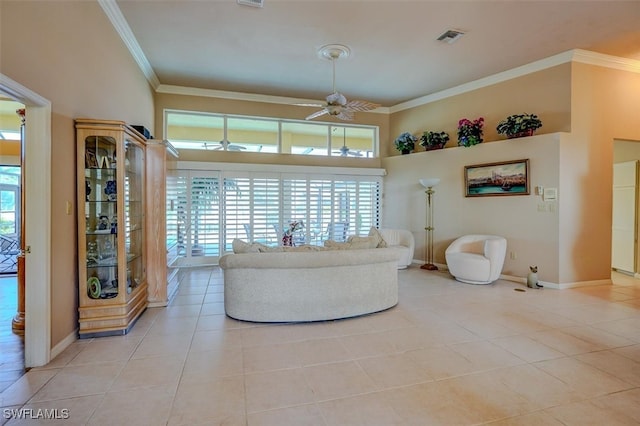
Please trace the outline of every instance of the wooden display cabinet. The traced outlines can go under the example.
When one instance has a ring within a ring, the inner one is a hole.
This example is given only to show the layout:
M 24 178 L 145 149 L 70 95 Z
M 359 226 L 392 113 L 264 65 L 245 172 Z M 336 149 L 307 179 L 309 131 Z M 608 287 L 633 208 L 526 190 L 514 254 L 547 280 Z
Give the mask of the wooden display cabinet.
M 145 138 L 134 129 L 120 121 L 76 119 L 77 160 L 79 307 L 79 334 L 81 338 L 126 334 L 147 306 L 147 289 L 145 239 Z
M 173 266 L 177 255 L 177 238 L 167 232 L 168 224 L 175 215 L 171 213 L 177 208 L 173 199 L 167 199 L 167 185 L 168 181 L 176 178 L 167 173 L 168 165 L 175 163 L 178 157 L 177 150 L 166 140 L 147 140 L 147 195 L 148 203 L 147 228 L 149 232 L 147 248 L 148 280 L 148 301 L 149 307 L 157 307 L 166 306 L 177 290 L 178 286 L 177 268 Z

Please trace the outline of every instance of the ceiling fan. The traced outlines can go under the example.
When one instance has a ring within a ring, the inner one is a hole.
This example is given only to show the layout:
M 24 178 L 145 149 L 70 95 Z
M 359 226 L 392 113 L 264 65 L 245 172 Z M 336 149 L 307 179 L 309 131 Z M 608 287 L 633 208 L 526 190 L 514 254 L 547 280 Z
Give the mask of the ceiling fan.
M 355 100 L 347 101 L 346 97 L 336 90 L 336 82 L 335 63 L 337 59 L 349 56 L 350 50 L 347 46 L 336 44 L 324 45 L 319 49 L 318 53 L 321 58 L 331 60 L 333 69 L 333 92 L 327 96 L 325 104 L 295 104 L 301 106 L 306 106 L 321 107 L 322 109 L 306 117 L 305 120 L 310 120 L 326 114 L 330 115 L 342 120 L 349 121 L 353 120 L 354 116 L 354 112 L 360 112 L 369 111 L 380 107 L 380 105 L 368 101 L 360 100 Z
M 358 151 L 350 150 L 346 145 L 346 128 L 343 128 L 343 146 L 338 149 L 340 150 L 332 151 L 332 152 L 338 154 L 336 153 L 340 153 L 340 156 L 345 157 L 349 155 L 358 157 L 362 157 L 364 155 L 360 152 L 362 151 Z M 334 133 L 339 128 L 333 128 Z
M 246 149 L 246 147 L 239 145 L 233 144 L 226 140 L 222 140 L 221 142 L 215 143 L 203 142 L 203 147 L 207 150 L 222 150 L 226 147 L 226 151 L 241 151 Z

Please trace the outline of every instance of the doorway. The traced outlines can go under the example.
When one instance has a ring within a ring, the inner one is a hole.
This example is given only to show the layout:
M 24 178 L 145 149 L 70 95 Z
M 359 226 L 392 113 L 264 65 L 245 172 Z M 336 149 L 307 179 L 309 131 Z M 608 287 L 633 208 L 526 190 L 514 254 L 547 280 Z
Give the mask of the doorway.
M 640 141 L 630 141 L 614 140 L 613 159 L 612 242 L 612 269 L 621 273 L 640 278 L 640 250 L 638 246 L 638 238 L 640 234 L 640 192 L 639 185 Z
M 51 102 L 36 93 L 4 75 L 0 73 L 0 96 L 9 98 L 25 105 L 26 117 L 24 156 L 28 165 L 24 171 L 26 183 L 23 189 L 27 211 L 23 212 L 25 226 L 26 246 L 31 248 L 31 252 L 25 257 L 26 291 L 26 303 L 25 310 L 27 319 L 25 327 L 24 360 L 26 368 L 45 365 L 51 358 L 51 287 L 51 243 L 51 196 L 50 192 L 51 172 Z
M 19 291 L 18 257 L 20 253 L 21 205 L 21 117 L 16 111 L 25 108 L 23 104 L 8 99 L 0 98 L 0 347 L 0 392 L 25 373 L 24 337 L 14 326 L 18 324 L 21 331 L 24 324 L 21 322 L 13 324 L 21 305 L 24 308 L 24 299 L 20 302 L 23 292 Z

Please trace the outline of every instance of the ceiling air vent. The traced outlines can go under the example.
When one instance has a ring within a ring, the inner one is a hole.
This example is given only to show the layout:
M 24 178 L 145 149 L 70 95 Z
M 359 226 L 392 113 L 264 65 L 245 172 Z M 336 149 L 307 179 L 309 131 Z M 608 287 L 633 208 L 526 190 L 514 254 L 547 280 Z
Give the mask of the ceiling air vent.
M 438 41 L 442 41 L 451 44 L 457 40 L 464 35 L 464 32 L 458 30 L 450 29 L 441 34 L 437 39 Z
M 241 5 L 243 5 L 255 7 L 263 7 L 264 1 L 265 0 L 237 0 L 237 3 Z

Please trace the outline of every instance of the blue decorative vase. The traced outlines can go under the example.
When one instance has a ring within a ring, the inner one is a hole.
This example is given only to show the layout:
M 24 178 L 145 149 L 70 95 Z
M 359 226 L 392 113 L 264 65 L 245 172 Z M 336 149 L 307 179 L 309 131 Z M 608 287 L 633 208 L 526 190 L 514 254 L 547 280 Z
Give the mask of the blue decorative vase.
M 114 180 L 110 180 L 106 182 L 106 186 L 103 192 L 107 195 L 107 199 L 110 201 L 115 201 L 117 200 L 116 185 L 116 181 Z

